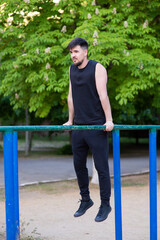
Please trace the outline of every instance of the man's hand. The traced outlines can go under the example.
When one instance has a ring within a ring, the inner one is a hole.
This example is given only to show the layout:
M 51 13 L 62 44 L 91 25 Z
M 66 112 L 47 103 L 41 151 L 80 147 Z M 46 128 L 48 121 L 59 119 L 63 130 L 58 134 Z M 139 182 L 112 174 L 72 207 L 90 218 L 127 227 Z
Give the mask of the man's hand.
M 64 125 L 68 126 L 73 125 L 73 122 L 69 121 L 67 121 L 67 122 L 62 125 Z
M 104 124 L 106 127 L 105 131 L 112 131 L 114 127 L 114 125 L 112 121 L 108 121 Z

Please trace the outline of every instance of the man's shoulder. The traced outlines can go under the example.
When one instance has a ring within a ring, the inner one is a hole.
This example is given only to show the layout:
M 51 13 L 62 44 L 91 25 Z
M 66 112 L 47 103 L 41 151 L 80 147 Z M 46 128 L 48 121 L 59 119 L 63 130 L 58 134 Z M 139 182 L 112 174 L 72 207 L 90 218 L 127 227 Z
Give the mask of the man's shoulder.
M 107 71 L 105 67 L 99 62 L 98 61 L 90 60 L 91 64 L 95 69 L 95 72 L 102 72 L 100 71 L 105 72 Z
M 105 69 L 105 68 L 100 62 L 92 60 L 90 60 L 91 63 L 97 67 L 95 68 L 99 67 L 97 68 L 101 68 Z
M 106 70 L 106 69 L 101 63 L 97 62 L 96 67 L 96 69 L 103 70 L 107 71 Z
M 94 60 L 89 60 L 91 64 L 96 65 L 98 62 Z

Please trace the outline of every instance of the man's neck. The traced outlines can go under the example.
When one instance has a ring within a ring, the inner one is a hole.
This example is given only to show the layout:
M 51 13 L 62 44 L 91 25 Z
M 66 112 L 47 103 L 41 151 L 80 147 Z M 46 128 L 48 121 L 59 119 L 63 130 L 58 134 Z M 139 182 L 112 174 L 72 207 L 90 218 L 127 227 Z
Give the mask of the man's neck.
M 88 63 L 89 60 L 88 59 L 84 59 L 83 63 L 77 67 L 80 69 L 81 69 L 85 68 Z

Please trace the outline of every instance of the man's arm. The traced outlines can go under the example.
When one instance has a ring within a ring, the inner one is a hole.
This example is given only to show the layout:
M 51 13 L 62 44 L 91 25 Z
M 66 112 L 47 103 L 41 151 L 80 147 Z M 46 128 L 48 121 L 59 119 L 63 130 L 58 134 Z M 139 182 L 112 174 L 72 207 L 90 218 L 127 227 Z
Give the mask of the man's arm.
M 68 102 L 68 106 L 69 116 L 68 121 L 64 124 L 62 125 L 73 125 L 74 113 L 74 109 L 73 102 L 72 93 L 71 80 L 69 86 Z
M 97 90 L 101 103 L 103 109 L 105 114 L 106 121 L 105 126 L 106 124 L 106 131 L 112 131 L 112 130 L 114 126 L 112 118 L 111 108 L 106 86 L 107 84 L 107 73 L 105 68 L 99 63 L 97 63 L 96 68 L 95 76 L 96 82 L 96 86 Z

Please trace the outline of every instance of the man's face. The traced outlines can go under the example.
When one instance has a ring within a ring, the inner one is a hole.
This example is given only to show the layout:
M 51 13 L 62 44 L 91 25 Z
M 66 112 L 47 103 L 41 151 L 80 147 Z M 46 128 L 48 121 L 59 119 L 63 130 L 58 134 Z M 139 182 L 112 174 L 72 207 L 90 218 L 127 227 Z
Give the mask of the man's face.
M 87 49 L 84 49 L 78 45 L 76 46 L 71 49 L 70 50 L 71 56 L 72 62 L 73 60 L 74 65 L 79 66 L 83 63 L 84 60 L 87 56 Z

